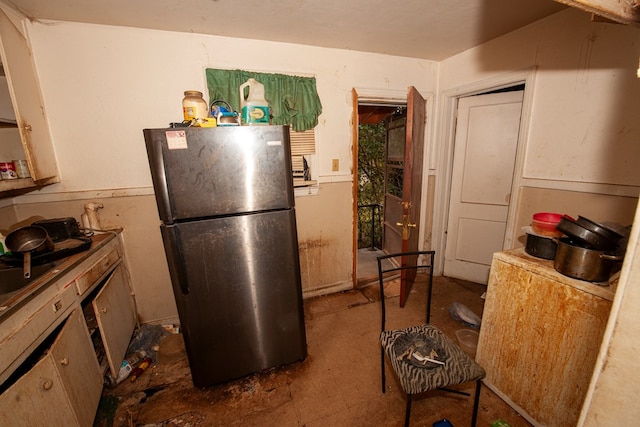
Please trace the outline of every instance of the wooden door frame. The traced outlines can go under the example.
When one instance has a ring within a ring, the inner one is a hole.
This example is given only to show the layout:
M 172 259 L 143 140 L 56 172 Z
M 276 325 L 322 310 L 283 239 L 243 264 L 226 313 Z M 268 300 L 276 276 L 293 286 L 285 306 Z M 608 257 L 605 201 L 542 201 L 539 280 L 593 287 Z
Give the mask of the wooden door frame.
M 503 248 L 511 248 L 518 233 L 515 229 L 515 222 L 523 177 L 524 160 L 529 131 L 529 123 L 532 109 L 536 67 L 517 71 L 443 91 L 440 98 L 440 114 L 437 127 L 439 136 L 436 140 L 443 141 L 438 158 L 430 157 L 429 169 L 437 170 L 439 178 L 436 183 L 435 210 L 434 214 L 433 247 L 436 252 L 434 275 L 441 275 L 444 268 L 444 254 L 446 239 L 447 222 L 449 213 L 450 193 L 453 165 L 453 157 L 458 99 L 521 84 L 525 84 L 520 125 L 507 219 Z

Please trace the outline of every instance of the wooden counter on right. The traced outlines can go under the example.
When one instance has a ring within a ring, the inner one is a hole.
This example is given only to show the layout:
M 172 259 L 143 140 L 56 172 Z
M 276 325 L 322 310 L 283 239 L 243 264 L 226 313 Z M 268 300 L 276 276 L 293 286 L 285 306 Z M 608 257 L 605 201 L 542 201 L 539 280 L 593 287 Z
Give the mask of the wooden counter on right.
M 604 286 L 570 278 L 559 273 L 553 267 L 553 262 L 529 256 L 521 248 L 494 254 L 487 291 L 476 358 L 486 371 L 485 384 L 535 426 L 575 426 L 589 385 L 615 293 L 615 286 Z

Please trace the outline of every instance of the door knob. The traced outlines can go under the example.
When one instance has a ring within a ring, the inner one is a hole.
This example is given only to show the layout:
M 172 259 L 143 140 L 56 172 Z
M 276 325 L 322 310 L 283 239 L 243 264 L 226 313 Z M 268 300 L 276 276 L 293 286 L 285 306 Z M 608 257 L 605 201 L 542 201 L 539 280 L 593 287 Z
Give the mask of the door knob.
M 403 240 L 407 240 L 409 236 L 409 228 L 416 228 L 416 224 L 414 223 L 409 222 L 409 220 L 408 215 L 403 215 L 403 219 L 402 222 L 397 222 L 396 225 L 400 227 L 402 227 L 402 238 Z

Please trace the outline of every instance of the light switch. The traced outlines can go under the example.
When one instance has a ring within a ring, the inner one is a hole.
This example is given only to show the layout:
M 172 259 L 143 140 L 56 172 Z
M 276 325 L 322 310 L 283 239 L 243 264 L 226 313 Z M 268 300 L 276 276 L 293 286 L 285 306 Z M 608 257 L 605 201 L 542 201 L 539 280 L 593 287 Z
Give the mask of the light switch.
M 339 171 L 339 159 L 332 159 L 332 171 Z

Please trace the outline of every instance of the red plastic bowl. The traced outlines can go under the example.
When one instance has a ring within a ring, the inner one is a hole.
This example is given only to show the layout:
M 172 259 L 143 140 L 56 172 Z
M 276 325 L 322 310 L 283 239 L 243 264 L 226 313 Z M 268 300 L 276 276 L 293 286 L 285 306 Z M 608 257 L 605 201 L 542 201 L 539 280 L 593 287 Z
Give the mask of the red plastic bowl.
M 555 213 L 543 212 L 539 213 L 537 213 L 533 215 L 533 220 L 549 223 L 557 224 L 561 219 L 564 215 Z
M 532 222 L 531 226 L 534 232 L 540 235 L 552 237 L 559 237 L 563 234 L 556 229 L 556 224 L 557 225 L 564 215 L 555 213 L 541 212 L 533 215 Z

